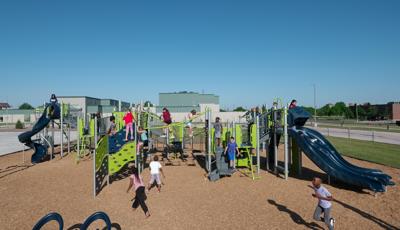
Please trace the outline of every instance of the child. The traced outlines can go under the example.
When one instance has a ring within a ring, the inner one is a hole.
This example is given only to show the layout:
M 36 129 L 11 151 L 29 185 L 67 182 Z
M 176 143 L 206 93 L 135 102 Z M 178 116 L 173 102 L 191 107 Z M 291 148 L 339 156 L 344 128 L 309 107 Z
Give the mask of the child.
M 168 125 L 172 123 L 171 115 L 168 109 L 167 108 L 163 108 L 162 117 L 162 118 L 165 124 L 166 123 Z
M 217 117 L 215 122 L 214 125 L 214 130 L 215 130 L 214 134 L 217 144 L 218 147 L 222 146 L 221 145 L 221 136 L 223 131 L 223 127 L 221 123 L 220 124 L 220 119 L 221 118 Z
M 231 168 L 234 168 L 234 164 L 235 156 L 236 152 L 239 153 L 239 150 L 234 137 L 232 137 L 231 136 L 230 141 L 227 145 L 226 149 L 225 150 L 225 156 L 228 152 L 229 167 Z
M 144 148 L 144 146 L 148 146 L 148 142 L 147 131 L 145 130 L 141 127 L 139 127 L 138 133 L 140 138 L 139 139 L 137 151 L 140 152 L 140 148 L 143 146 Z
M 116 130 L 115 117 L 113 116 L 110 117 L 110 123 L 111 121 L 107 134 L 108 132 L 108 135 L 112 136 L 116 134 Z
M 167 131 L 169 131 L 169 126 L 172 122 L 171 115 L 168 109 L 164 107 L 162 113 L 161 118 L 163 121 L 168 127 L 164 129 L 164 135 L 163 133 L 162 137 L 166 137 Z
M 157 188 L 159 193 L 161 190 L 161 185 L 160 172 L 165 180 L 165 176 L 163 172 L 161 164 L 158 161 L 158 156 L 154 156 L 154 158 L 152 162 L 151 162 L 149 166 L 151 177 L 148 187 L 148 191 L 150 191 L 151 188 L 155 181 L 157 184 Z
M 333 230 L 335 221 L 334 218 L 331 218 L 331 210 L 333 197 L 332 196 L 326 188 L 322 186 L 322 183 L 320 178 L 316 177 L 312 180 L 312 186 L 315 192 L 312 196 L 318 199 L 318 204 L 314 212 L 313 218 L 317 221 L 321 221 L 321 214 L 324 213 L 324 217 L 323 219 L 326 225 L 328 226 L 329 230 Z
M 187 126 L 189 129 L 189 137 L 193 137 L 193 134 L 192 121 L 194 118 L 196 114 L 196 110 L 192 110 L 188 115 L 188 119 Z
M 143 180 L 139 174 L 137 169 L 133 167 L 132 174 L 130 177 L 130 182 L 127 191 L 128 194 L 133 185 L 134 185 L 135 196 L 135 200 L 132 205 L 133 210 L 135 211 L 138 207 L 140 205 L 144 212 L 146 216 L 146 218 L 150 217 L 150 214 L 147 206 L 145 202 L 146 199 L 145 188 Z
M 289 109 L 292 109 L 297 107 L 297 100 L 293 99 L 290 104 L 289 107 Z
M 131 140 L 135 139 L 133 137 L 134 133 L 133 132 L 133 127 L 134 117 L 131 111 L 129 109 L 128 111 L 123 118 L 124 122 L 125 122 L 126 132 L 125 141 L 128 141 L 128 135 L 130 131 L 131 136 Z

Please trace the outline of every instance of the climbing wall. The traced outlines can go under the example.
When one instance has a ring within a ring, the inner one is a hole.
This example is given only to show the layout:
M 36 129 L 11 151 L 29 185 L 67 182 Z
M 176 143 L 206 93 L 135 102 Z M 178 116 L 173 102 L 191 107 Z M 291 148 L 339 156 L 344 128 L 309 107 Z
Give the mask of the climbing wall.
M 122 146 L 122 148 L 117 152 L 109 155 L 108 161 L 109 171 L 109 175 L 112 175 L 116 173 L 120 170 L 127 164 L 130 162 L 135 161 L 136 157 L 136 143 L 134 142 L 129 142 Z

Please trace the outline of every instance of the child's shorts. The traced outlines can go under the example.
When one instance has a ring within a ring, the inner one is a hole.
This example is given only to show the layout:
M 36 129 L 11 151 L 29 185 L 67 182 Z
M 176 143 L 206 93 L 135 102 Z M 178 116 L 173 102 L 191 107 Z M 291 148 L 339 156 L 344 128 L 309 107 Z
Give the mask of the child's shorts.
M 155 181 L 158 185 L 161 185 L 160 174 L 151 174 L 150 184 L 152 185 Z
M 230 161 L 235 159 L 235 152 L 228 152 L 228 160 L 230 160 Z

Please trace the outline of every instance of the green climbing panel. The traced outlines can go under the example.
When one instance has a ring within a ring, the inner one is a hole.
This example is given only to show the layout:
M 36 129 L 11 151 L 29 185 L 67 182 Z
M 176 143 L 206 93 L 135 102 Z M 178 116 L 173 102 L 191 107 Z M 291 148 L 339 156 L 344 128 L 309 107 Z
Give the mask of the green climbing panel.
M 250 140 L 252 148 L 257 148 L 257 135 L 256 124 L 252 124 L 250 128 L 250 132 L 251 132 L 250 134 L 251 140 Z
M 239 147 L 242 146 L 243 138 L 242 133 L 242 129 L 240 124 L 236 124 L 235 127 L 235 136 L 236 142 Z
M 117 130 L 121 130 L 124 126 L 124 123 L 123 118 L 125 114 L 124 112 L 114 112 L 113 115 L 115 118 L 116 128 Z
M 109 160 L 108 158 L 109 166 L 109 175 L 112 175 L 116 173 L 121 170 L 124 166 L 130 162 L 135 161 L 136 157 L 136 143 L 134 142 L 130 142 L 126 144 L 117 152 L 109 155 Z
M 109 150 L 108 143 L 108 136 L 104 136 L 98 143 L 96 147 L 95 165 L 96 170 L 97 172 L 100 168 L 102 164 L 102 163 L 107 156 L 108 154 L 108 148 Z

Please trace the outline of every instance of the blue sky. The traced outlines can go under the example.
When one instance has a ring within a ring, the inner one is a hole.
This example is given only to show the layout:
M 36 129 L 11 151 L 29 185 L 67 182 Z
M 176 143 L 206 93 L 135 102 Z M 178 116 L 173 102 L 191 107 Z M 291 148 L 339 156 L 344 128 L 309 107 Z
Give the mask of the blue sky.
M 313 84 L 317 84 L 318 106 L 337 101 L 383 103 L 389 101 L 400 101 L 399 87 L 400 81 L 400 0 L 354 0 L 332 1 L 306 0 L 246 1 L 227 0 L 135 1 L 86 1 L 78 0 L 60 1 L 48 0 L 36 1 L 2 0 L 0 4 L 0 76 L 1 82 L 0 101 L 8 101 L 15 106 L 25 101 L 37 105 L 41 103 L 53 92 L 59 95 L 85 95 L 97 97 L 121 99 L 134 102 L 148 99 L 157 103 L 159 92 L 165 92 L 186 90 L 219 94 L 222 107 L 249 106 L 265 103 L 270 104 L 273 98 L 280 97 L 287 101 L 294 97 L 303 105 L 313 105 Z

